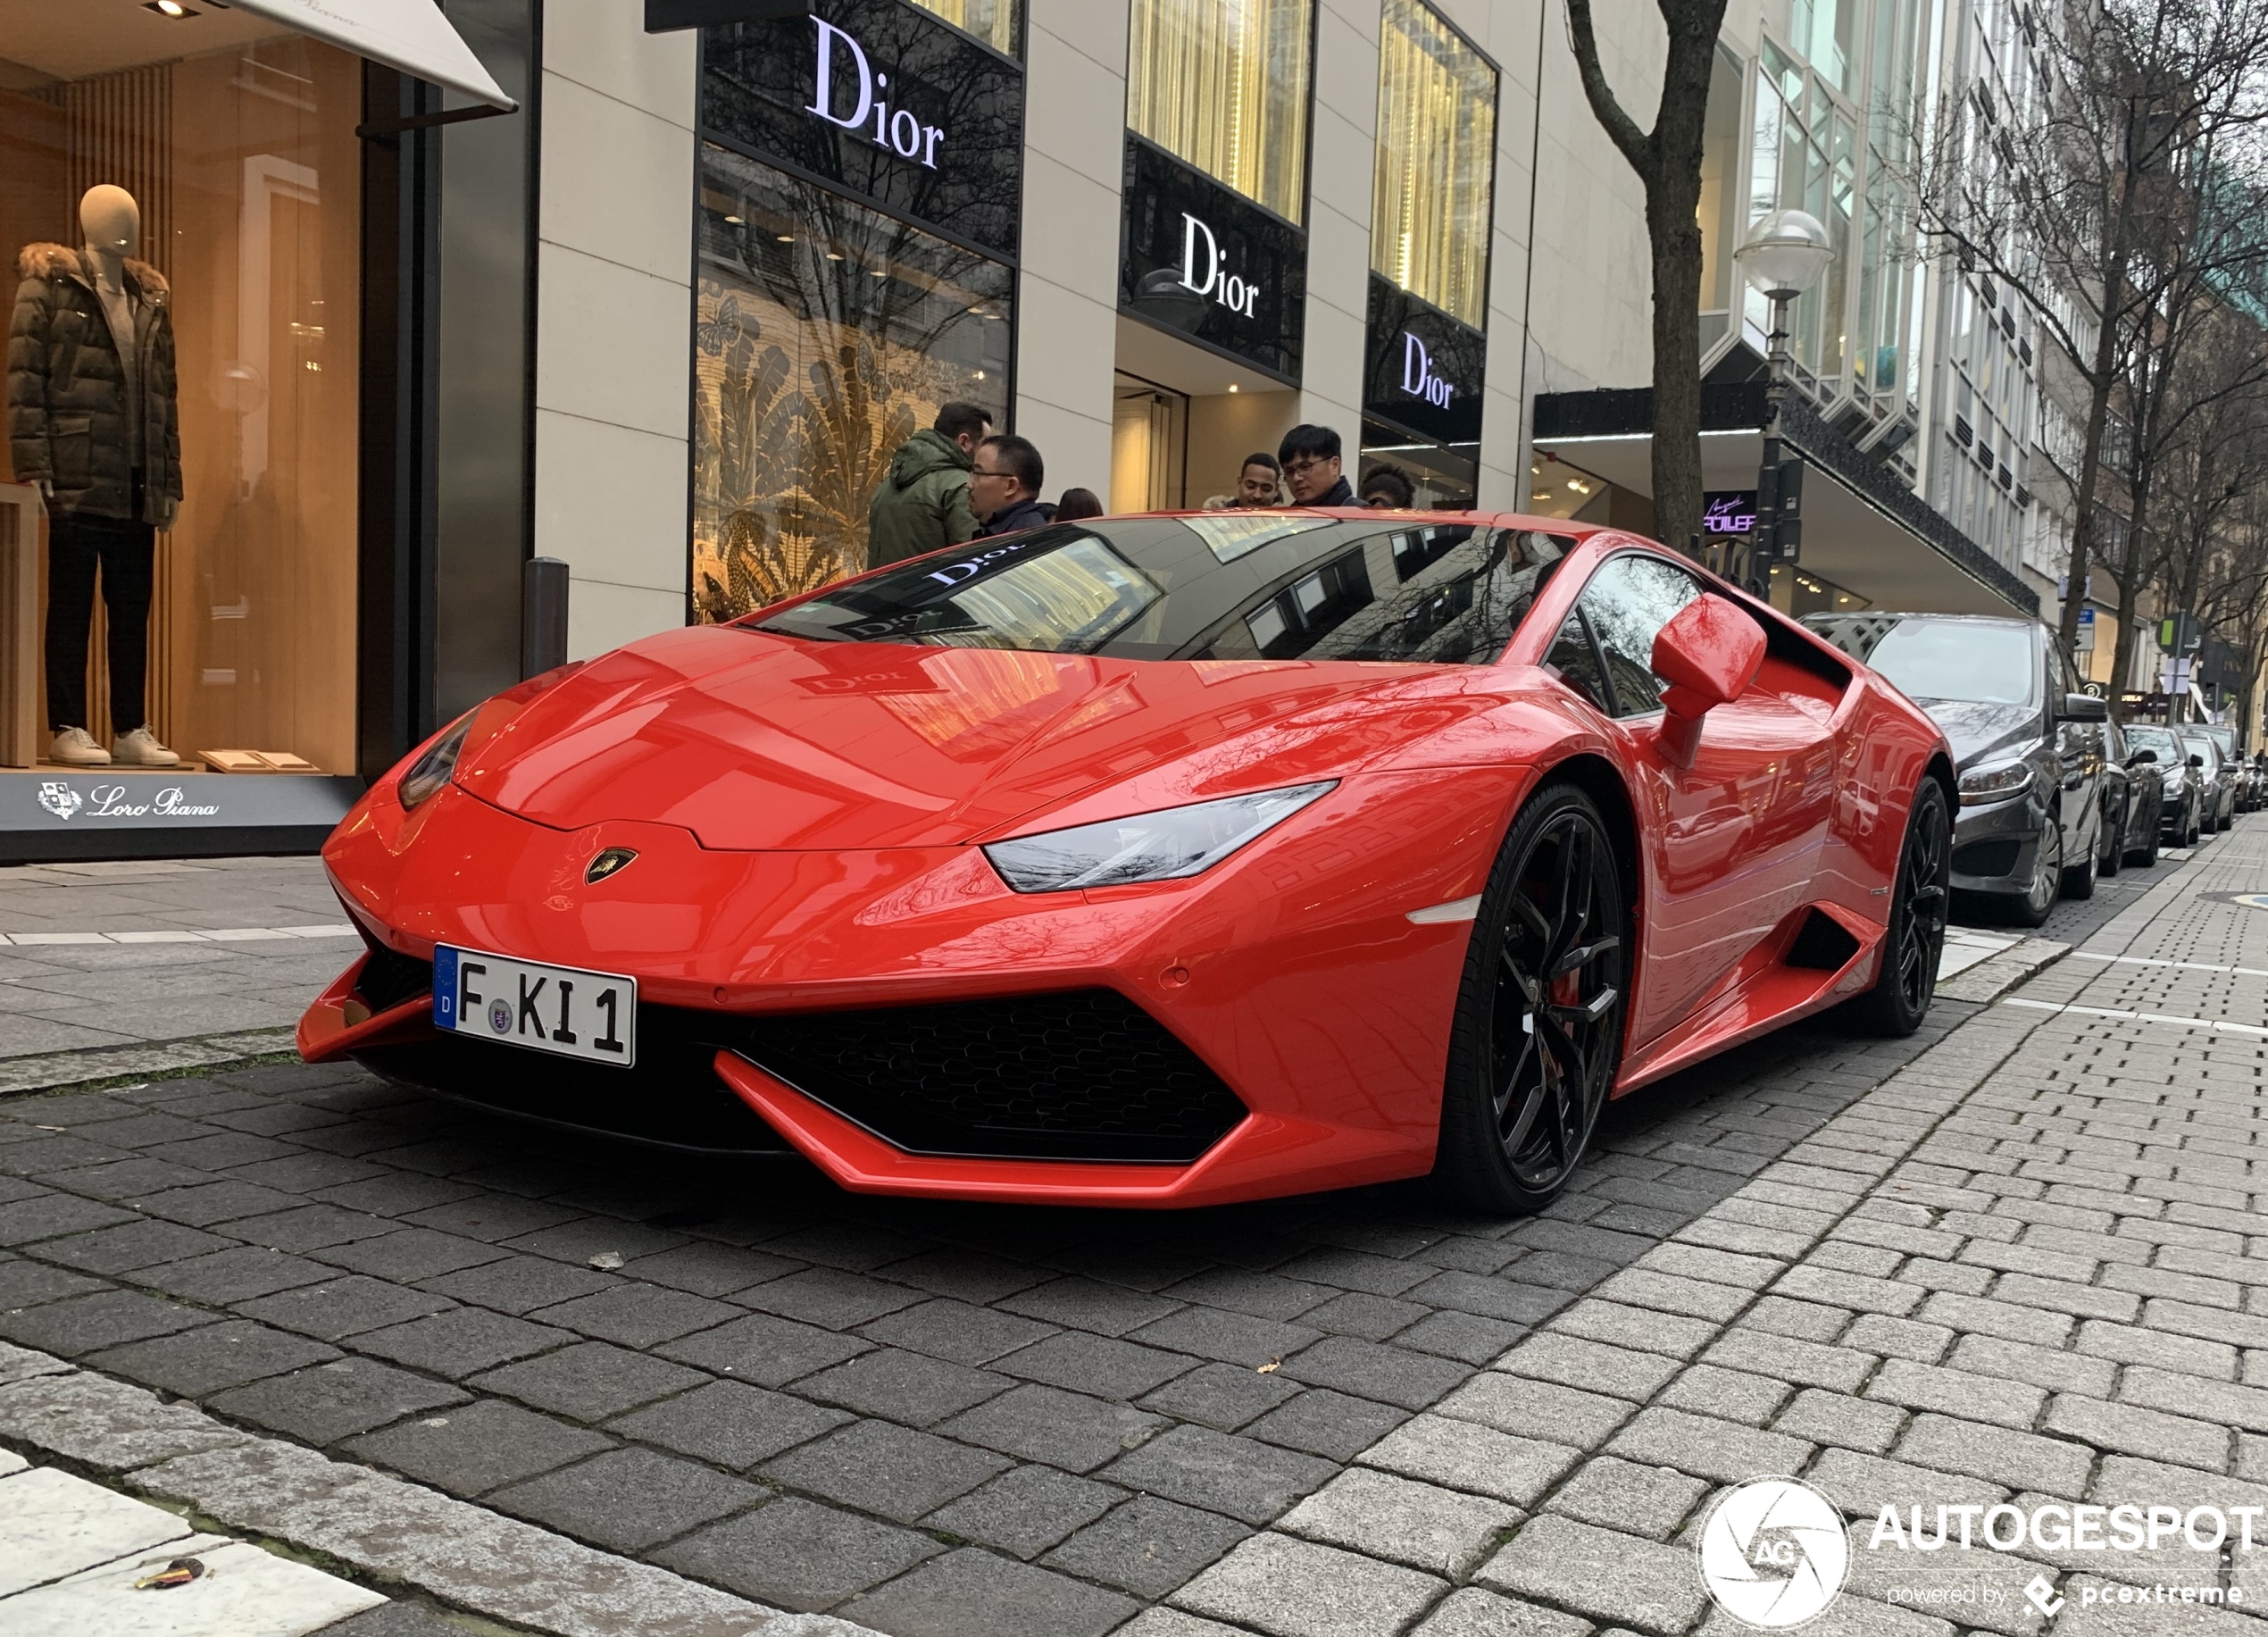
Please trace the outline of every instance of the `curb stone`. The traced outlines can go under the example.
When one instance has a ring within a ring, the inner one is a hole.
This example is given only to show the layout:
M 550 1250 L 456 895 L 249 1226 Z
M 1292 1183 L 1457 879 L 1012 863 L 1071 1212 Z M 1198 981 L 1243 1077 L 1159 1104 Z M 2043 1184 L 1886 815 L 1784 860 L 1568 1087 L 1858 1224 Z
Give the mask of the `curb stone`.
M 781 1612 L 362 1466 L 334 1461 L 295 1444 L 240 1432 L 195 1408 L 33 1350 L 0 1342 L 0 1443 L 80 1470 L 127 1490 L 192 1508 L 196 1516 L 336 1561 L 375 1582 L 409 1586 L 447 1605 L 552 1637 L 881 1637 L 869 1628 L 834 1616 Z

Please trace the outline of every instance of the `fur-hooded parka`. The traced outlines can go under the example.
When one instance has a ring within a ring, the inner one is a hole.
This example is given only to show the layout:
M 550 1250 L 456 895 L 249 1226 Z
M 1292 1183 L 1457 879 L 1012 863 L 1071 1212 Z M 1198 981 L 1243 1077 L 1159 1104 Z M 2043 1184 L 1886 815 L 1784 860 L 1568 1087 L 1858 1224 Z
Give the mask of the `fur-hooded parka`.
M 59 244 L 34 243 L 21 250 L 7 355 L 7 418 L 12 467 L 17 481 L 48 480 L 56 513 L 126 519 L 133 514 L 124 377 L 115 341 L 80 251 Z M 127 257 L 123 281 L 132 301 L 142 382 L 144 500 L 139 521 L 158 522 L 163 500 L 179 501 L 183 493 L 178 423 L 175 350 L 167 281 L 155 267 Z

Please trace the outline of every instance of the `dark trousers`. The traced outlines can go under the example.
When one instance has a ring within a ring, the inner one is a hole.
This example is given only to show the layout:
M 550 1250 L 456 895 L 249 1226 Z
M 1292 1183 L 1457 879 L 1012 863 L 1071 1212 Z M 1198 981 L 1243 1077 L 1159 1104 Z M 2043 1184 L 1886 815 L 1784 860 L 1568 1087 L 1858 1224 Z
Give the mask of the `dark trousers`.
M 49 532 L 48 597 L 44 651 L 50 728 L 88 727 L 85 678 L 98 564 L 107 621 L 111 719 L 116 735 L 144 725 L 148 625 L 153 589 L 154 528 L 143 521 L 52 514 Z M 140 485 L 135 485 L 135 511 L 140 512 Z

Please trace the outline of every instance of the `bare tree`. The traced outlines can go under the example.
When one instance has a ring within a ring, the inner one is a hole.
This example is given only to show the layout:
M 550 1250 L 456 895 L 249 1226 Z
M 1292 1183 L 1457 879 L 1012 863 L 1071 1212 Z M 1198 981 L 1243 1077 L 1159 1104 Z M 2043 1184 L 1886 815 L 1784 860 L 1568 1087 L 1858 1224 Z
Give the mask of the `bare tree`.
M 1667 56 L 1653 128 L 1642 130 L 1620 103 L 1601 66 L 1590 0 L 1565 0 L 1570 38 L 1584 91 L 1595 116 L 1644 186 L 1652 278 L 1653 431 L 1651 459 L 1657 535 L 1670 545 L 1682 547 L 1701 529 L 1703 483 L 1699 441 L 1700 393 L 1699 330 L 1703 239 L 1699 221 L 1703 137 L 1714 55 L 1727 0 L 1655 0 L 1667 31 Z
M 2200 207 L 2201 188 L 2268 117 L 2268 93 L 2258 71 L 2268 55 L 2268 0 L 2060 0 L 2027 41 L 2038 78 L 2014 106 L 1981 82 L 1955 93 L 1935 114 L 1915 177 L 1923 231 L 1966 266 L 1981 268 L 2018 292 L 2083 388 L 2086 401 L 2076 472 L 2071 476 L 2075 511 L 2058 640 L 2067 654 L 2074 649 L 2086 573 L 2097 556 L 2105 496 L 2105 455 L 2114 405 L 2131 391 L 2136 369 L 2161 383 L 2177 360 L 2144 355 L 2182 349 L 2163 332 L 2198 284 L 2228 273 L 2226 221 Z M 2117 564 L 2123 583 L 2147 571 L 2147 515 L 2135 515 Z M 2173 430 L 2139 403 L 2126 417 L 2133 436 L 2157 450 Z M 2130 475 L 2147 481 L 2148 460 L 2135 459 Z

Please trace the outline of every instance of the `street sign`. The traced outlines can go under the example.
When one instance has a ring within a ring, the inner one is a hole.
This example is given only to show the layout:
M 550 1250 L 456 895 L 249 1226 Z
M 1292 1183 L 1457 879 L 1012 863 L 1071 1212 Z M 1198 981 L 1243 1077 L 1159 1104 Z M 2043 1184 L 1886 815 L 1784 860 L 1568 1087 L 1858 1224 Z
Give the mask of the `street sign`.
M 2096 611 L 2091 607 L 2082 607 L 2079 614 L 2079 625 L 2076 641 L 2076 652 L 2091 653 L 2095 647 L 2096 626 Z
M 2194 614 L 2181 611 L 2160 620 L 2158 630 L 2158 645 L 2164 653 L 2174 655 L 2188 655 L 2197 653 L 2202 646 L 2203 635 L 2200 624 Z
M 1802 501 L 1805 464 L 1801 459 L 1783 456 L 1779 473 L 1778 505 L 1776 532 L 1779 560 L 1792 566 L 1799 561 L 1802 539 Z

